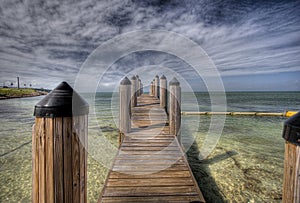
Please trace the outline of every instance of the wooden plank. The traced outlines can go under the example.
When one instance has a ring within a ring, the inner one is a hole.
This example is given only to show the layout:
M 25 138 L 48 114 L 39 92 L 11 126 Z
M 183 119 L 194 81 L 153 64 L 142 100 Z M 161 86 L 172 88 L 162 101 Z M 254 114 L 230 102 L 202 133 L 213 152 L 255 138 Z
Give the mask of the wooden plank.
M 73 202 L 75 203 L 79 203 L 80 195 L 80 181 L 79 183 L 80 177 L 80 164 L 79 145 L 79 136 L 80 130 L 79 128 L 81 124 L 79 119 L 76 115 L 72 120 L 72 164 L 72 181 L 73 179 L 72 186 L 72 194 Z
M 80 198 L 79 199 L 80 202 L 85 202 L 86 189 L 86 185 L 87 187 L 85 180 L 86 182 L 86 155 L 85 142 L 85 138 L 87 135 L 85 134 L 86 130 L 85 129 L 87 126 L 85 122 L 86 122 L 86 118 L 85 120 L 86 115 L 84 116 L 79 116 L 78 120 L 79 122 L 77 125 L 80 127 L 79 132 L 79 156 L 80 160 L 79 161 L 80 166 L 79 191 L 80 189 L 79 194 Z
M 54 131 L 53 124 L 53 118 L 45 118 L 45 126 L 47 130 L 46 129 L 45 136 L 45 156 L 46 162 L 45 160 L 46 168 L 46 177 L 45 182 L 47 185 L 46 196 L 45 198 L 46 202 L 53 203 L 54 201 L 54 181 L 53 160 L 54 162 L 53 153 L 53 137 Z
M 85 133 L 84 142 L 85 154 L 85 158 L 84 171 L 85 179 L 84 186 L 85 184 L 84 198 L 84 202 L 87 203 L 87 178 L 88 180 L 87 172 L 88 156 L 87 149 L 88 151 L 88 115 L 85 115 L 84 120 L 85 118 L 85 127 L 84 125 Z
M 39 118 L 36 118 L 35 124 L 32 127 L 32 202 L 38 202 L 39 200 L 39 149 L 38 151 L 39 143 L 39 138 L 38 131 L 35 126 L 39 126 Z
M 190 174 L 188 170 L 172 171 L 164 170 L 155 173 L 147 174 L 147 178 L 152 178 L 150 179 L 159 178 L 179 178 L 190 177 Z M 110 175 L 110 179 L 126 179 L 124 178 L 133 179 L 141 179 L 145 178 L 145 175 L 134 175 L 125 173 L 115 172 L 117 171 L 112 171 Z
M 142 196 L 147 197 L 156 195 L 157 196 L 164 195 L 168 195 L 172 194 L 173 196 L 182 195 L 197 195 L 197 194 L 194 187 L 186 186 L 168 186 L 162 187 L 164 186 L 157 187 L 153 186 L 143 187 L 136 187 L 129 186 L 125 187 L 107 187 L 103 195 L 105 197 L 112 197 L 127 196 L 131 197 L 138 196 Z
M 55 202 L 64 202 L 64 194 L 63 175 L 64 166 L 63 157 L 63 119 L 60 117 L 54 119 L 54 133 L 55 134 L 54 141 L 54 149 L 56 153 L 54 155 L 54 167 L 55 171 L 54 176 L 54 184 L 55 198 Z
M 164 195 L 166 196 L 153 196 L 145 198 L 146 197 L 118 197 L 117 199 L 113 197 L 104 197 L 102 200 L 103 203 L 115 203 L 134 202 L 140 202 L 138 203 L 144 202 L 146 203 L 151 202 L 155 203 L 159 202 L 163 202 L 182 203 L 187 203 L 200 201 L 199 200 L 197 196 L 190 195 L 180 196 L 168 196 Z
M 184 160 L 182 158 L 181 160 L 175 159 L 119 159 L 117 156 L 117 159 L 115 161 L 115 165 L 138 165 L 142 164 L 146 165 L 161 164 L 165 165 L 166 164 L 174 164 L 172 163 L 180 164 L 184 163 Z
M 113 169 L 114 171 L 125 172 L 129 173 L 132 172 L 132 173 L 137 172 L 145 172 L 143 173 L 151 172 L 155 172 L 167 169 L 170 170 L 174 170 L 178 171 L 183 170 L 187 170 L 186 166 L 175 166 L 163 165 L 157 166 L 158 165 L 150 167 L 148 166 L 114 166 Z
M 129 185 L 136 187 L 158 186 L 194 186 L 194 184 L 192 180 L 188 177 L 189 178 L 170 178 L 150 179 L 145 179 L 147 178 L 141 179 L 109 179 L 107 186 L 115 186 L 126 187 Z
M 126 146 L 121 146 L 123 147 L 119 150 L 126 151 L 163 151 L 161 150 L 170 151 L 179 151 L 178 146 L 172 146 L 162 147 L 148 146 L 146 149 L 146 147 L 130 146 L 132 147 Z
M 176 143 L 170 142 L 161 142 L 157 143 L 145 142 L 126 142 L 122 144 L 122 147 L 176 147 L 177 149 L 178 145 Z
M 119 153 L 119 154 L 134 155 L 171 155 L 178 156 L 178 157 L 182 156 L 181 152 L 179 150 L 175 151 L 169 151 L 165 150 L 161 151 L 135 151 L 133 150 L 131 151 L 127 150 L 129 151 L 124 151 L 120 150 Z
M 38 118 L 39 120 L 38 124 L 39 145 L 39 202 L 42 202 L 40 203 L 46 202 L 45 191 L 45 169 L 45 118 Z
M 72 118 L 70 117 L 64 117 L 63 120 L 63 136 L 64 156 L 64 199 L 66 203 L 72 203 L 73 201 L 72 194 L 73 196 L 72 189 L 73 183 L 72 176 L 73 172 L 72 167 Z

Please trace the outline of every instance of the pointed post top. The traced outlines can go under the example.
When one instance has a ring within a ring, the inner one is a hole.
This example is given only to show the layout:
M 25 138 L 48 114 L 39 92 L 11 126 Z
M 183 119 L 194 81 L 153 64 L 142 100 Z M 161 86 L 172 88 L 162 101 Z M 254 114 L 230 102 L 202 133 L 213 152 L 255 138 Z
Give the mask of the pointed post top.
M 139 78 L 138 74 L 137 76 L 136 74 L 136 78 Z
M 156 74 L 155 78 L 159 78 L 158 74 L 157 76 Z
M 180 83 L 176 78 L 175 76 L 169 83 L 170 86 L 179 86 L 180 84 Z
M 162 75 L 160 79 L 166 79 L 165 75 Z
M 77 115 L 85 115 L 89 113 L 89 106 L 87 102 L 66 82 L 62 82 L 53 90 L 45 97 L 39 102 L 35 105 L 34 114 L 34 116 L 39 117 L 69 117 Z
M 137 79 L 136 76 L 133 75 L 131 78 L 131 80 L 136 80 Z
M 130 80 L 126 77 L 120 82 L 120 85 L 131 85 L 131 84 Z

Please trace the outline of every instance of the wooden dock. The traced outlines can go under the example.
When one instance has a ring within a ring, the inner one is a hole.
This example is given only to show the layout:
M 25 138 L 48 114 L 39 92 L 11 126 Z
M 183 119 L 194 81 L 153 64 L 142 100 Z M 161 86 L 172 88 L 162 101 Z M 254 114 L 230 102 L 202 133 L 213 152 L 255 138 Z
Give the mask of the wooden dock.
M 158 76 L 152 81 L 149 90 L 149 94 L 143 94 L 143 85 L 138 76 L 133 76 L 130 81 L 126 76 L 120 83 L 119 96 L 120 100 L 119 129 L 120 149 L 116 155 L 98 202 L 194 202 L 205 202 L 205 201 L 192 173 L 184 153 L 178 140 L 180 136 L 181 122 L 181 90 L 179 81 L 174 77 L 169 83 L 169 91 L 167 91 L 167 79 L 163 74 L 159 80 Z M 87 163 L 88 121 L 89 105 L 68 83 L 62 82 L 35 106 L 34 113 L 36 117 L 32 135 L 32 202 L 78 202 L 87 203 Z M 285 141 L 285 151 L 283 193 L 282 199 L 284 203 L 300 203 L 300 113 L 287 112 L 286 116 L 294 115 L 285 122 L 283 133 Z M 200 115 L 199 112 L 191 112 L 190 115 Z M 246 112 L 235 112 L 236 115 L 242 115 Z M 215 112 L 219 115 L 224 112 Z
M 121 144 L 120 149 L 116 156 L 111 170 L 108 175 L 106 182 L 100 197 L 99 202 L 103 203 L 110 202 L 201 202 L 205 201 L 192 173 L 184 153 L 181 148 L 176 136 L 169 133 L 168 118 L 164 108 L 160 107 L 160 100 L 151 95 L 143 94 L 138 99 L 137 106 L 132 109 L 131 127 L 131 131 L 125 135 Z

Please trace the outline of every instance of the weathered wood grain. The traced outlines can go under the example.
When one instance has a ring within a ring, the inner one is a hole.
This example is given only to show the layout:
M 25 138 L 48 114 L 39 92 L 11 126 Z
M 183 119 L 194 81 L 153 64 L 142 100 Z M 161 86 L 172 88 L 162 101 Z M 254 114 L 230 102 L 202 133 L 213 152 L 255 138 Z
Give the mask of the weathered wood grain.
M 54 140 L 54 152 L 55 150 L 54 159 L 54 167 L 55 171 L 54 178 L 54 184 L 55 198 L 55 202 L 64 202 L 64 186 L 63 179 L 64 181 L 63 174 L 64 167 L 63 152 L 63 121 L 62 117 L 56 117 L 54 123 L 54 135 L 55 133 Z
M 283 203 L 298 203 L 300 200 L 300 175 L 299 177 L 300 171 L 300 147 L 292 143 L 288 142 L 286 142 L 285 147 L 284 169 L 284 173 L 283 188 L 284 188 L 283 193 Z
M 45 162 L 46 166 L 45 175 L 46 176 L 45 183 L 47 185 L 46 188 L 46 202 L 53 203 L 54 201 L 54 172 L 53 174 L 54 169 L 53 164 L 54 158 L 53 143 L 54 141 L 53 136 L 54 132 L 53 123 L 53 119 L 51 118 L 45 118 L 45 139 Z

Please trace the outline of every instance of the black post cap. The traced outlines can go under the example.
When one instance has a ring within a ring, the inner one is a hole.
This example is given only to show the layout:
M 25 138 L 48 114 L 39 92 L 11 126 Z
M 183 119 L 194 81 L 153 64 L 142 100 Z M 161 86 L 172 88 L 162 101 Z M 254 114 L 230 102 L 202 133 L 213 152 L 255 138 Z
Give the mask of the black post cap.
M 35 105 L 34 114 L 34 116 L 39 117 L 70 117 L 80 115 L 85 115 L 89 113 L 89 106 L 87 102 L 66 82 L 62 82 L 44 98 L 39 102 Z
M 131 84 L 130 80 L 126 77 L 120 82 L 120 85 L 131 85 Z
M 169 83 L 170 86 L 179 86 L 180 84 L 180 83 L 176 78 L 175 76 Z
M 292 143 L 297 145 L 300 146 L 300 110 L 298 113 L 291 117 L 287 120 L 285 121 L 284 126 L 283 135 L 282 135 L 285 140 Z

